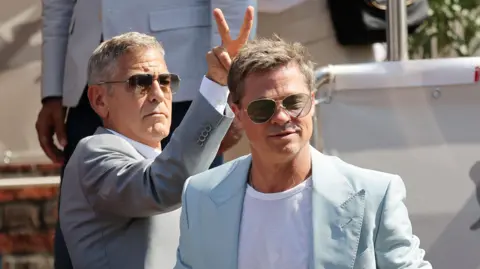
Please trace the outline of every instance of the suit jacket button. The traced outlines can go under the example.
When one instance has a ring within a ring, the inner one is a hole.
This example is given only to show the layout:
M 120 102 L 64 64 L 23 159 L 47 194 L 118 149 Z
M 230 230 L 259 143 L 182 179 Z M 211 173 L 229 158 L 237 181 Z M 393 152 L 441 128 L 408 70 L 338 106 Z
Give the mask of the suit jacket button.
M 211 132 L 212 128 L 211 125 L 207 125 L 205 128 L 205 129 L 207 132 Z

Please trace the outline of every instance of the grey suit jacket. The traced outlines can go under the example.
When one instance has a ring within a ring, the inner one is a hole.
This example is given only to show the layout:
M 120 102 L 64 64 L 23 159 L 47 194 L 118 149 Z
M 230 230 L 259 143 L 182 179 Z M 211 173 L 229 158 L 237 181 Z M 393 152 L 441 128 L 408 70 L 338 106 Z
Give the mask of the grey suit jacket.
M 168 145 L 155 160 L 145 159 L 129 142 L 100 127 L 95 134 L 80 141 L 65 169 L 61 190 L 59 215 L 61 228 L 75 269 L 113 268 L 117 269 L 166 268 L 158 248 L 162 241 L 160 234 L 169 231 L 161 231 L 161 213 L 168 212 L 180 207 L 182 190 L 185 181 L 188 177 L 208 169 L 233 118 L 233 113 L 227 108 L 226 116 L 220 115 L 200 93 L 182 122 L 174 133 Z
M 174 96 L 174 101 L 192 100 L 203 76 L 207 70 L 205 55 L 212 47 L 222 44 L 212 14 L 213 8 L 221 8 L 229 24 L 232 36 L 238 35 L 242 23 L 245 11 L 248 5 L 256 6 L 256 0 L 95 0 L 43 0 L 42 97 L 55 96 L 63 96 L 64 106 L 73 107 L 77 105 L 87 81 L 87 65 L 89 57 L 100 42 L 102 33 L 105 40 L 126 32 L 135 31 L 149 34 L 156 37 L 164 46 L 166 53 L 166 61 L 170 72 L 179 74 L 182 79 L 180 91 Z M 256 29 L 252 29 L 252 39 Z

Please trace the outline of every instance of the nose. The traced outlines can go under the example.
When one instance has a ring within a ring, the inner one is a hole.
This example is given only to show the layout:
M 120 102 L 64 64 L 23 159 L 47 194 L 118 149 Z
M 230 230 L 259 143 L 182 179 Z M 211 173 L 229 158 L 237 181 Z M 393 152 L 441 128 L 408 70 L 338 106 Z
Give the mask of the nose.
M 273 124 L 281 125 L 282 126 L 291 121 L 291 117 L 288 113 L 283 106 L 279 105 L 276 110 L 270 121 Z
M 154 80 L 152 84 L 151 88 L 148 92 L 148 100 L 153 103 L 159 103 L 163 102 L 165 98 L 165 94 L 161 88 L 159 82 L 156 80 Z

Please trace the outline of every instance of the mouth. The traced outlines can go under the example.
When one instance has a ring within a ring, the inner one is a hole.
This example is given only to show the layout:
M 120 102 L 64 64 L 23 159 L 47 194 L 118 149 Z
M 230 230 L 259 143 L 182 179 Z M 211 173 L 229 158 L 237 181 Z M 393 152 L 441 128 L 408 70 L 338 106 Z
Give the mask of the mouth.
M 282 132 L 271 135 L 270 136 L 270 137 L 275 138 L 283 138 L 288 137 L 297 133 L 297 131 L 295 130 L 289 130 L 285 131 L 282 131 Z
M 144 118 L 151 117 L 165 117 L 165 118 L 167 117 L 164 113 L 160 112 L 152 112 L 154 113 L 150 113 L 144 116 Z

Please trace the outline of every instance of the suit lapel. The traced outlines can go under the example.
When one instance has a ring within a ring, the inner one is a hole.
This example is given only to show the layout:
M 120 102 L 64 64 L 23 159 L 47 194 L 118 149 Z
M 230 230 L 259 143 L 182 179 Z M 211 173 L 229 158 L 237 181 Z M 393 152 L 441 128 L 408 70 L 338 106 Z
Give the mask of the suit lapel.
M 239 237 L 243 205 L 246 188 L 246 183 L 249 170 L 251 163 L 251 156 L 246 156 L 235 163 L 230 170 L 227 177 L 211 188 L 210 197 L 214 204 L 213 213 L 208 215 L 208 229 L 213 234 L 207 235 L 208 240 L 214 240 L 213 244 L 206 244 L 205 246 L 208 250 L 209 256 L 214 258 L 210 267 L 213 268 L 227 268 L 236 269 L 238 264 L 238 253 Z
M 314 185 L 312 197 L 313 201 L 312 207 L 313 229 L 313 265 L 309 268 L 322 269 L 350 269 L 354 266 L 363 219 L 365 198 L 365 190 L 356 191 L 348 181 L 344 174 L 341 173 L 332 161 L 332 157 L 327 157 L 316 150 L 312 147 L 312 173 Z

